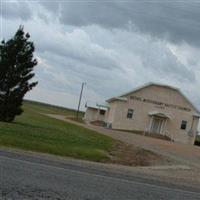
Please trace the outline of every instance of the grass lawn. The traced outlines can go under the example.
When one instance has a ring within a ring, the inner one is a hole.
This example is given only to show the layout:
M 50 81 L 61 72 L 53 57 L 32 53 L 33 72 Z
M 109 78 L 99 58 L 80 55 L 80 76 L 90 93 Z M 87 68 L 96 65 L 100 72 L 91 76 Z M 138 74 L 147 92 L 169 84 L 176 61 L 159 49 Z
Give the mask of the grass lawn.
M 39 102 L 32 101 L 26 100 L 24 103 L 24 107 L 25 109 L 27 108 L 30 112 L 30 110 L 35 111 L 37 111 L 37 113 L 54 114 L 66 115 L 71 116 L 76 116 L 76 111 L 72 109 L 68 109 L 63 107 L 52 105 L 47 104 Z M 80 118 L 83 117 L 84 113 L 82 112 L 79 113 Z
M 42 113 L 46 113 L 71 115 L 75 115 L 75 111 L 53 106 L 43 104 L 39 103 L 29 102 L 25 102 L 23 107 L 25 112 L 20 116 L 16 118 L 15 122 L 9 123 L 0 122 L 0 146 L 12 147 L 21 149 L 41 152 L 54 154 L 64 156 L 69 156 L 77 158 L 86 159 L 94 161 L 109 160 L 108 153 L 116 142 L 109 137 L 100 134 L 82 127 L 50 118 L 41 114 Z
M 0 146 L 5 147 L 17 148 L 20 149 L 53 154 L 63 156 L 67 156 L 81 159 L 113 163 L 135 166 L 158 165 L 164 164 L 167 162 L 163 158 L 156 154 L 149 151 L 119 142 L 109 137 L 83 127 L 49 117 L 42 114 L 56 114 L 65 115 L 69 118 L 75 116 L 76 112 L 72 110 L 36 102 L 24 101 L 24 113 L 20 116 L 12 123 L 8 123 L 0 122 Z M 80 118 L 84 114 L 80 113 Z

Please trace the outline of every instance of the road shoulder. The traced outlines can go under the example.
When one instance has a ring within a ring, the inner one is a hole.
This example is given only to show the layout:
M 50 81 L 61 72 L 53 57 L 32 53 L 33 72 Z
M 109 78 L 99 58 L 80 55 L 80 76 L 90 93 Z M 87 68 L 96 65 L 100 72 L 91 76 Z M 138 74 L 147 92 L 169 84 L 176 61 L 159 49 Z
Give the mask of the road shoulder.
M 68 170 L 77 171 L 81 173 L 86 173 L 90 174 L 122 179 L 130 181 L 144 182 L 148 184 L 153 184 L 164 187 L 171 187 L 179 189 L 183 189 L 186 188 L 191 191 L 199 191 L 200 179 L 200 172 L 192 168 L 188 168 L 187 166 L 179 165 L 173 167 L 165 168 L 157 166 L 158 167 L 131 167 L 112 164 L 107 164 L 80 160 L 55 156 L 51 155 L 32 152 L 28 152 L 20 150 L 5 148 L 0 148 L 0 158 L 9 159 L 15 160 L 21 162 L 27 162 L 34 165 L 44 165 L 50 167 L 57 168 L 63 170 L 67 169 Z

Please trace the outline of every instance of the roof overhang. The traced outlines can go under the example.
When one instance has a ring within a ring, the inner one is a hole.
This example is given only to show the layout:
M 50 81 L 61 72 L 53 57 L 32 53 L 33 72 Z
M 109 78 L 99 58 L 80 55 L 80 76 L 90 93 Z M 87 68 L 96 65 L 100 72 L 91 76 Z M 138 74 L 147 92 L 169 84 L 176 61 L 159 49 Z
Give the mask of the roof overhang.
M 97 110 L 103 110 L 107 111 L 107 108 L 101 107 L 87 106 L 87 108 Z
M 97 104 L 92 104 L 94 105 L 90 104 L 88 105 L 87 103 L 86 106 L 88 108 L 99 110 L 103 110 L 108 111 L 106 110 L 110 107 L 109 106 L 101 104 L 95 103 Z
M 105 101 L 109 103 L 115 101 L 125 101 L 126 103 L 127 99 L 126 97 L 115 97 L 111 98 Z
M 107 110 L 109 107 L 109 105 L 105 104 L 100 104 L 95 102 L 89 101 L 87 103 L 86 101 L 85 107 L 88 108 L 99 110 Z
M 99 104 L 97 102 L 96 106 L 101 108 L 105 108 L 105 109 L 109 108 L 109 105 L 105 105 Z
M 200 114 L 194 114 L 193 117 L 200 118 Z
M 161 118 L 171 119 L 172 117 L 168 114 L 162 112 L 156 111 L 152 111 L 154 112 L 149 112 L 149 115 L 152 116 L 163 117 Z

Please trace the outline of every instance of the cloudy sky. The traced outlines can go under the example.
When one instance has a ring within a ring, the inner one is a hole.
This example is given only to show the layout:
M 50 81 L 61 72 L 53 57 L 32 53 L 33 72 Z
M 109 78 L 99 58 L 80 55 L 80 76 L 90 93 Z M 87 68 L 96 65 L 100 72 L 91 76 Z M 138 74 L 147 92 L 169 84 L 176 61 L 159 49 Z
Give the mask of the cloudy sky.
M 155 82 L 179 87 L 193 102 L 200 110 L 200 1 L 191 1 L 187 3 L 189 1 L 159 1 L 155 0 L 147 1 L 96 1 L 92 0 L 84 1 L 5 1 L 1 0 L 1 38 L 8 39 L 15 33 L 20 24 L 24 26 L 25 31 L 30 33 L 31 37 L 35 44 L 36 49 L 35 56 L 38 61 L 35 78 L 39 81 L 39 85 L 26 96 L 27 98 L 73 108 L 77 107 L 78 99 L 82 81 L 87 83 L 84 91 L 82 109 L 86 100 L 94 102 L 102 102 L 108 98 L 130 90 L 147 82 Z

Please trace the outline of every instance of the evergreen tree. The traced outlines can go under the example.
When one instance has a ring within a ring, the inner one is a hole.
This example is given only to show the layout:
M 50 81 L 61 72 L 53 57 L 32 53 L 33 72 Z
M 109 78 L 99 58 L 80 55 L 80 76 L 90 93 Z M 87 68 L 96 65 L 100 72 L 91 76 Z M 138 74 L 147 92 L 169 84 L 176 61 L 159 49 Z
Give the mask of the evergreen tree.
M 9 122 L 13 121 L 16 115 L 20 115 L 23 111 L 21 107 L 22 105 L 24 95 L 30 90 L 37 85 L 37 82 L 29 82 L 34 76 L 33 70 L 37 63 L 36 59 L 34 59 L 33 54 L 35 48 L 33 42 L 29 41 L 30 36 L 28 33 L 24 33 L 23 27 L 21 25 L 12 39 L 5 41 L 0 42 L 0 121 Z

